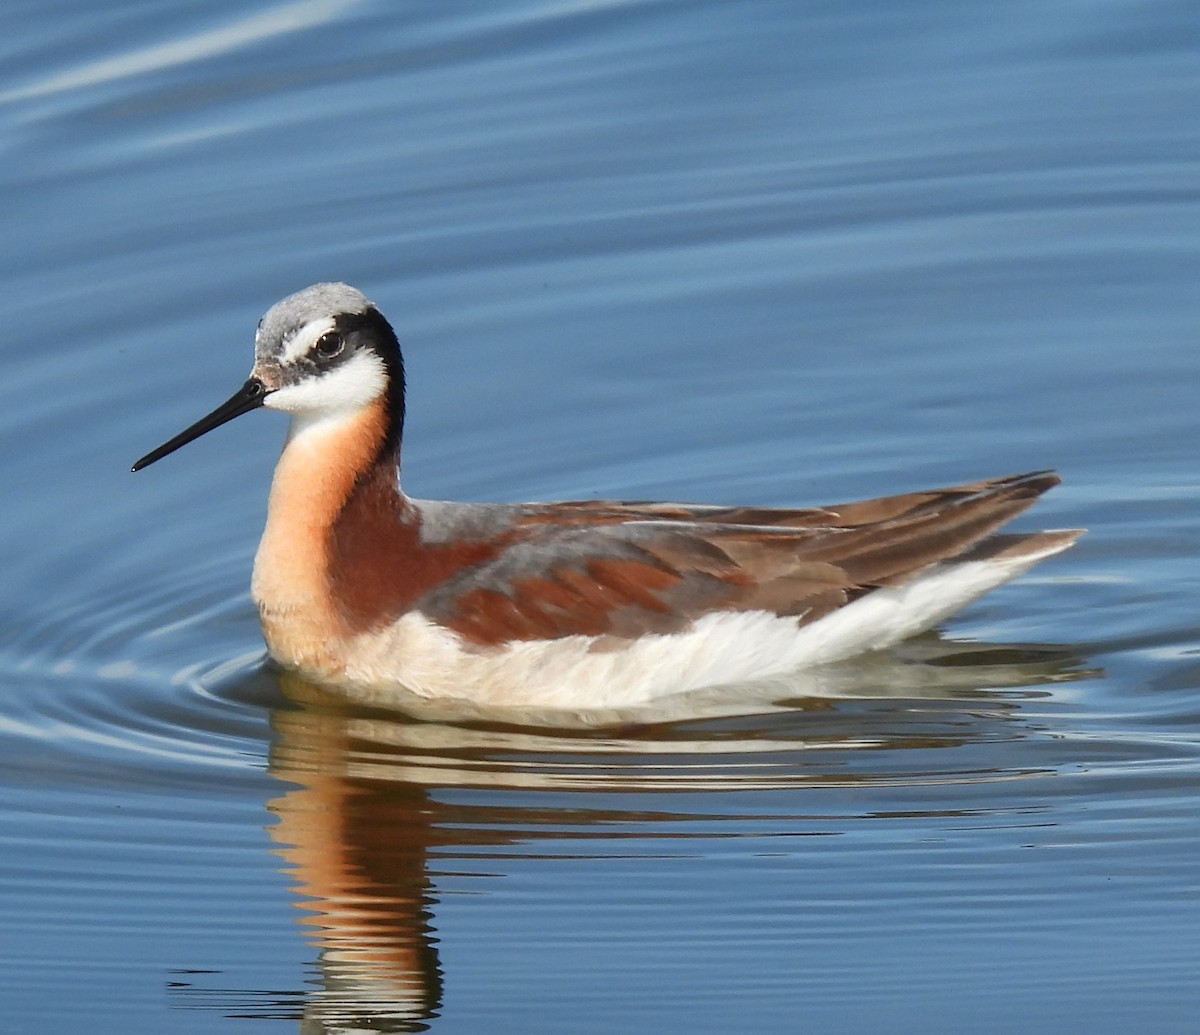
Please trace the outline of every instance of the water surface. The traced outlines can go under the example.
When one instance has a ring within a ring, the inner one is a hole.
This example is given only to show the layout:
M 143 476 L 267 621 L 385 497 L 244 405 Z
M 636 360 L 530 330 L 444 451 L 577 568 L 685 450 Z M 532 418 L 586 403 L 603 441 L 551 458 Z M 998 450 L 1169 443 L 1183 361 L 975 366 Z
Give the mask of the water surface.
M 1177 3 L 898 3 L 857 8 L 765 3 L 500 3 L 478 13 L 444 5 L 304 0 L 274 4 L 20 5 L 5 10 L 0 102 L 7 322 L 0 412 L 4 481 L 0 647 L 0 993 L 7 1031 L 422 1030 L 448 1032 L 1190 1030 L 1197 1010 L 1200 652 L 1194 336 L 1200 323 L 1200 144 L 1192 9 Z M 419 496 L 500 500 L 592 496 L 807 505 L 1057 465 L 1065 479 L 1022 527 L 1089 527 L 1082 543 L 913 644 L 783 689 L 695 696 L 641 716 L 592 716 L 589 723 L 356 709 L 267 667 L 246 585 L 283 422 L 262 413 L 237 422 L 134 478 L 128 464 L 227 396 L 245 378 L 257 316 L 281 295 L 319 279 L 348 279 L 380 303 L 404 341 L 411 385 L 404 484 Z

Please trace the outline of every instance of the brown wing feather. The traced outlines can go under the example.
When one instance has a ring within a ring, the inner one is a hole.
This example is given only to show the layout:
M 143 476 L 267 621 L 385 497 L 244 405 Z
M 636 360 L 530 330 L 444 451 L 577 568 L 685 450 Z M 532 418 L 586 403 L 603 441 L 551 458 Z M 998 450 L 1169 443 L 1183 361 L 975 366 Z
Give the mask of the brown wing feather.
M 577 635 L 626 637 L 685 629 L 696 617 L 714 611 L 765 610 L 809 623 L 882 585 L 899 583 L 932 564 L 964 554 L 1059 481 L 1052 472 L 1036 473 L 817 509 L 785 510 L 591 502 L 529 506 L 517 519 L 514 542 L 493 559 L 467 569 L 418 600 L 417 608 L 476 644 Z
M 588 500 L 526 505 L 523 520 L 530 523 L 540 522 L 555 524 L 583 521 L 596 524 L 619 523 L 633 520 L 695 522 L 706 524 L 804 528 L 873 526 L 922 513 L 939 512 L 952 503 L 976 497 L 1008 494 L 1031 502 L 1061 481 L 1056 472 L 1044 470 L 983 480 L 934 489 L 818 507 L 796 509 L 634 501 Z

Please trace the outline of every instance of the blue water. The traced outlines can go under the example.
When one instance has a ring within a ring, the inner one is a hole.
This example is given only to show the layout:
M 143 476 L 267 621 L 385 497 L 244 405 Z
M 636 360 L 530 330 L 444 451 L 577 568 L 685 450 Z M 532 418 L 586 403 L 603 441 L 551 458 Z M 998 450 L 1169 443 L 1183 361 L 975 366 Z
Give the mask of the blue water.
M 442 1032 L 1189 1031 L 1200 1006 L 1200 617 L 1200 488 L 1195 343 L 1200 320 L 1200 39 L 1191 5 L 1171 2 L 603 3 L 392 4 L 331 0 L 254 4 L 9 4 L 0 15 L 1 272 L 7 316 L 0 383 L 0 675 L 0 1000 L 4 1033 L 411 1030 Z M 280 296 L 319 279 L 347 279 L 375 298 L 402 335 L 411 383 L 404 484 L 419 496 L 500 500 L 595 496 L 773 504 L 818 504 L 1053 465 L 1065 478 L 1022 527 L 1089 527 L 1079 546 L 957 616 L 936 636 L 837 673 L 840 698 L 800 697 L 592 730 L 359 711 L 267 668 L 246 586 L 283 421 L 264 414 L 243 418 L 135 478 L 129 463 L 222 400 L 246 377 L 256 319 Z

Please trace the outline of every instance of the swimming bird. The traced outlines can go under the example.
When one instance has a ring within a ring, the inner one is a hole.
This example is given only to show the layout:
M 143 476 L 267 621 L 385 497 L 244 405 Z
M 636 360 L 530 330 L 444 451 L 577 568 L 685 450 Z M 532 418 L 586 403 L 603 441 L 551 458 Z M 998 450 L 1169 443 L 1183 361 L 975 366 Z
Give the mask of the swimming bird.
M 377 307 L 353 286 L 320 282 L 271 306 L 258 325 L 252 374 L 229 400 L 133 465 L 138 471 L 240 414 L 262 407 L 288 412 L 291 425 L 270 488 L 267 522 L 253 567 L 252 589 L 270 656 L 311 680 L 383 702 L 400 692 L 486 704 L 580 708 L 634 705 L 673 692 L 765 678 L 889 646 L 931 627 L 983 593 L 1069 546 L 1081 530 L 994 534 L 1060 479 L 1043 471 L 836 505 L 799 509 L 596 500 L 513 504 L 430 501 L 411 498 L 400 488 L 399 465 L 405 414 L 405 369 L 396 333 Z

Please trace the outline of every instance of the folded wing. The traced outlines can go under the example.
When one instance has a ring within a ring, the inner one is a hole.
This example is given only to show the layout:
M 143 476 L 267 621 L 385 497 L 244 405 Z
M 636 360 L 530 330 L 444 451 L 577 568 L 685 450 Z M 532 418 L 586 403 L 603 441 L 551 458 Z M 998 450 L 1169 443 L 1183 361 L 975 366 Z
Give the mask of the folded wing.
M 1053 553 L 1080 534 L 1072 531 L 995 536 L 994 532 L 1060 480 L 1052 471 L 1035 473 L 814 509 L 794 510 L 591 501 L 527 506 L 516 517 L 514 538 L 502 553 L 435 588 L 417 602 L 417 609 L 478 645 L 579 635 L 626 639 L 649 633 L 669 633 L 686 629 L 697 617 L 716 611 L 767 611 L 808 625 L 881 586 L 898 585 L 939 563 Z

